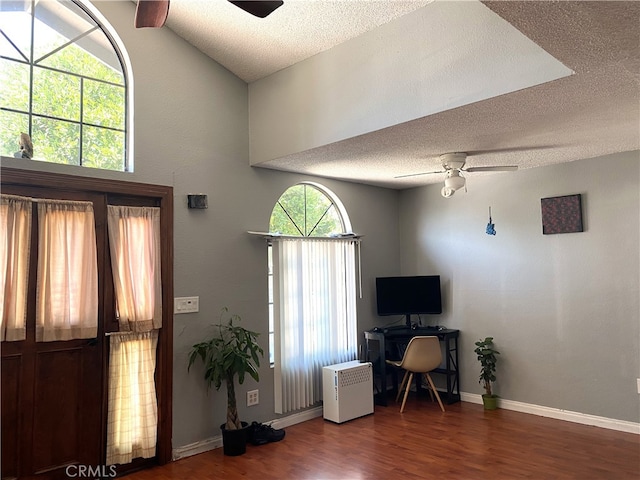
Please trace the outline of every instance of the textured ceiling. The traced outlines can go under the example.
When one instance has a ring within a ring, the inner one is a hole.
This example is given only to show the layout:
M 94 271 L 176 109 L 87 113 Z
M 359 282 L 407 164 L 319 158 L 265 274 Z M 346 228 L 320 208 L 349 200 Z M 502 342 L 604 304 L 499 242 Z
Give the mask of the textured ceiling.
M 527 1 L 482 2 L 489 8 L 574 72 L 568 77 L 466 105 L 313 149 L 264 162 L 261 166 L 395 188 L 405 188 L 441 181 L 438 174 L 395 179 L 397 175 L 439 169 L 438 154 L 460 151 L 470 153 L 467 165 L 517 165 L 521 168 L 529 168 L 626 151 L 640 149 L 640 2 L 580 1 Z M 171 0 L 168 27 L 248 83 L 262 78 L 425 6 L 432 2 L 344 0 L 340 1 L 286 0 L 282 7 L 265 19 L 254 18 L 224 0 Z
M 433 1 L 373 0 L 334 0 L 328 1 L 306 0 L 288 0 L 272 14 L 263 19 L 252 16 L 225 0 L 171 0 L 167 26 L 212 58 L 249 83 L 264 77 L 323 51 L 401 16 L 425 6 Z

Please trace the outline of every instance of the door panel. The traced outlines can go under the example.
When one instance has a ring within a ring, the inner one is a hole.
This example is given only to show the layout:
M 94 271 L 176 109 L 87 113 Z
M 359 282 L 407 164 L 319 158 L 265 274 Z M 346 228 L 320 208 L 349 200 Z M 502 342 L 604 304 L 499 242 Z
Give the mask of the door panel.
M 34 451 L 33 466 L 35 472 L 46 471 L 78 460 L 76 453 L 78 445 L 78 435 L 80 423 L 78 416 L 80 412 L 80 389 L 81 351 L 77 349 L 66 349 L 61 351 L 39 352 L 36 355 L 35 389 L 37 393 L 34 404 L 34 422 L 32 442 Z M 55 383 L 48 380 L 52 378 L 56 378 Z
M 2 477 L 17 477 L 19 458 L 19 433 L 20 423 L 19 418 L 20 392 L 20 376 L 22 355 L 2 356 L 0 375 L 2 379 L 1 391 L 2 425 L 2 454 L 1 458 L 2 466 Z
M 52 349 L 46 344 L 36 353 L 35 392 L 33 431 L 33 471 L 37 473 L 65 467 L 69 464 L 100 465 L 100 452 L 96 449 L 87 449 L 90 445 L 101 444 L 91 434 L 100 431 L 101 415 L 101 403 L 91 401 L 91 390 L 101 389 L 100 375 L 88 375 L 86 371 L 96 364 L 96 359 L 91 359 L 99 353 L 97 348 L 91 346 L 85 341 L 56 342 Z

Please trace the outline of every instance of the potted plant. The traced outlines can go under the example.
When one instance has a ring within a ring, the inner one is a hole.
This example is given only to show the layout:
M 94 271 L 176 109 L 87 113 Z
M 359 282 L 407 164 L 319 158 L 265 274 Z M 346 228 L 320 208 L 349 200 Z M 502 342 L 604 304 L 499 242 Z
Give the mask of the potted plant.
M 227 410 L 226 423 L 221 425 L 223 440 L 223 447 L 225 455 L 240 455 L 246 452 L 247 428 L 249 423 L 239 420 L 235 391 L 235 382 L 236 376 L 239 384 L 243 384 L 247 372 L 254 380 L 259 381 L 259 375 L 260 357 L 264 354 L 263 349 L 257 343 L 258 333 L 246 329 L 236 324 L 242 319 L 236 314 L 228 314 L 228 310 L 225 306 L 221 311 L 219 323 L 214 326 L 215 331 L 211 338 L 193 346 L 189 356 L 188 371 L 199 358 L 204 365 L 204 378 L 209 389 L 213 385 L 218 391 L 224 381 L 227 391 Z M 223 319 L 228 315 L 228 321 Z
M 481 370 L 479 378 L 479 383 L 483 384 L 486 393 L 482 395 L 484 408 L 487 410 L 495 410 L 497 407 L 497 398 L 499 397 L 492 392 L 492 384 L 496 379 L 495 375 L 498 351 L 494 349 L 493 341 L 493 337 L 486 337 L 485 339 L 475 342 L 476 347 L 474 351 L 481 366 Z

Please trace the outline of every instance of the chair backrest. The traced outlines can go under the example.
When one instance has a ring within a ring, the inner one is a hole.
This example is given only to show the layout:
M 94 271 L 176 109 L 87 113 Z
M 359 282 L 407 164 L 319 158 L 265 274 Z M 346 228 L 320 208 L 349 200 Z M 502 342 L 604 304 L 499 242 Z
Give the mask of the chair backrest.
M 411 339 L 404 354 L 400 367 L 411 372 L 420 373 L 428 372 L 436 368 L 441 364 L 442 356 L 439 339 L 435 336 L 416 336 Z

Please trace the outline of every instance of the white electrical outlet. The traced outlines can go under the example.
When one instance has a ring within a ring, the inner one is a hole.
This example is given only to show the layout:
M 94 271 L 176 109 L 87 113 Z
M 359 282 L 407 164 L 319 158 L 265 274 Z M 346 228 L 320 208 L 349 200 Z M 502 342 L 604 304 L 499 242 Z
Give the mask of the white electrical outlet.
M 199 312 L 199 299 L 198 295 L 193 297 L 178 297 L 174 298 L 174 314 L 178 314 L 191 313 Z
M 247 406 L 251 406 L 256 405 L 259 403 L 259 390 L 253 390 L 247 392 Z
M 637 381 L 637 388 L 639 395 L 640 393 L 640 378 L 638 378 Z

